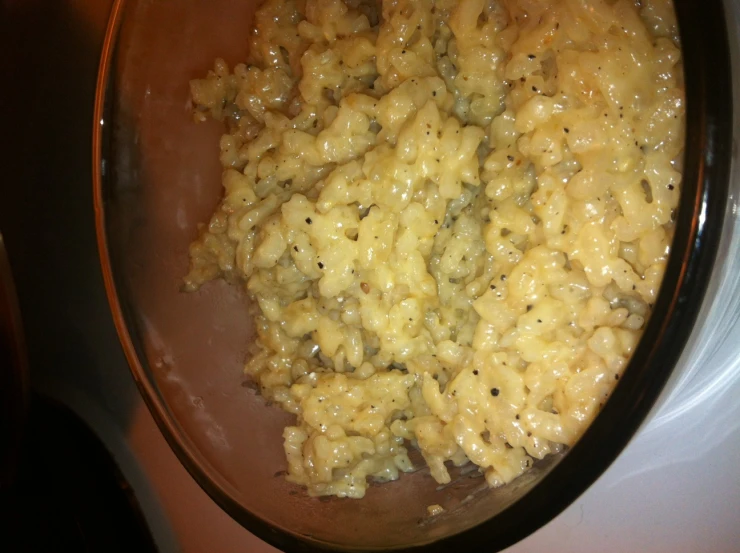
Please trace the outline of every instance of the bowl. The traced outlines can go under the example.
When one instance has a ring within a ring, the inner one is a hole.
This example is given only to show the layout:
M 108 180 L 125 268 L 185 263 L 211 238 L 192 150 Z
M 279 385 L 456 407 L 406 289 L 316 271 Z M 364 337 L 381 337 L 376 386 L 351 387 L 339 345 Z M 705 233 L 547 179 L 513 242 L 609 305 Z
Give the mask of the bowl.
M 188 80 L 203 75 L 217 56 L 232 65 L 245 57 L 246 37 L 256 4 L 247 0 L 180 0 L 176 3 L 141 0 L 118 0 L 113 8 L 100 65 L 94 124 L 94 186 L 99 248 L 111 310 L 132 374 L 160 429 L 184 466 L 217 504 L 252 533 L 284 551 L 447 551 L 452 549 L 498 551 L 525 537 L 557 515 L 605 471 L 639 428 L 662 389 L 690 334 L 712 272 L 725 210 L 731 149 L 731 90 L 727 34 L 721 1 L 676 0 L 686 74 L 687 124 L 683 187 L 672 254 L 652 316 L 627 370 L 606 405 L 577 444 L 568 451 L 536 463 L 533 469 L 504 487 L 489 490 L 482 479 L 460 470 L 449 485 L 439 486 L 424 470 L 402 476 L 398 481 L 370 487 L 365 499 L 312 498 L 285 480 L 281 430 L 292 418 L 257 395 L 242 372 L 252 325 L 240 289 L 217 281 L 190 295 L 179 290 L 188 265 L 188 247 L 199 223 L 207 220 L 221 197 L 218 139 L 222 131 L 219 123 L 193 124 L 189 102 Z M 446 512 L 429 518 L 426 506 L 440 504 Z

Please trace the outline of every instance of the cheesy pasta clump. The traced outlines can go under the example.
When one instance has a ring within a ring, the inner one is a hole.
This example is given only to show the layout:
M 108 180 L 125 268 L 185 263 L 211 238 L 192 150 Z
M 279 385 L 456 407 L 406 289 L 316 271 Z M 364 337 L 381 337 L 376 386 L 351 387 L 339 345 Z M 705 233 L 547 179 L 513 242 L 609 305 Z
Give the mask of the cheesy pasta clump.
M 228 126 L 219 144 L 225 197 L 190 249 L 191 267 L 184 284 L 189 291 L 216 277 L 244 283 L 255 304 L 257 338 L 245 368 L 267 398 L 298 417 L 283 433 L 290 481 L 307 487 L 309 494 L 362 498 L 370 480 L 387 481 L 415 468 L 407 453 L 417 448 L 438 483 L 450 482 L 449 466 L 474 462 L 492 487 L 508 483 L 545 456 L 575 443 L 608 398 L 637 344 L 660 285 L 670 247 L 681 179 L 679 162 L 684 144 L 684 89 L 676 22 L 670 0 L 268 0 L 256 13 L 247 63 L 230 68 L 220 59 L 205 78 L 190 83 L 197 121 L 212 117 Z

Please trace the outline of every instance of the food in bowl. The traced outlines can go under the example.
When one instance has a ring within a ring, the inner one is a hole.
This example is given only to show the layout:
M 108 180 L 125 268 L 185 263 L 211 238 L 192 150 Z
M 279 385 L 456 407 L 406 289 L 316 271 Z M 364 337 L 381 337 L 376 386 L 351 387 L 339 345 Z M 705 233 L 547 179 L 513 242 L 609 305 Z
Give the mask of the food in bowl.
M 677 27 L 671 1 L 525 0 L 306 0 L 268 0 L 256 12 L 247 62 L 230 69 L 219 59 L 205 78 L 190 82 L 196 120 L 217 119 L 228 127 L 220 142 L 224 198 L 191 247 L 185 289 L 193 291 L 216 277 L 243 284 L 253 302 L 257 336 L 245 367 L 265 397 L 297 417 L 283 432 L 289 479 L 316 496 L 364 497 L 369 481 L 390 481 L 415 468 L 408 451 L 417 449 L 437 483 L 450 482 L 449 465 L 476 464 L 490 486 L 506 485 L 544 457 L 575 444 L 612 392 L 639 340 L 659 288 L 669 253 L 681 180 L 680 161 L 684 143 L 684 87 Z

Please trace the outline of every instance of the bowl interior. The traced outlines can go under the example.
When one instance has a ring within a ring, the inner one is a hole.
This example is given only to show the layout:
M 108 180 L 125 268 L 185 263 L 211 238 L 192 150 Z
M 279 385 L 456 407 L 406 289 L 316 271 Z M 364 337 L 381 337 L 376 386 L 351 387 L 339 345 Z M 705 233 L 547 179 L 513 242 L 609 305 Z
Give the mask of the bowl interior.
M 158 423 L 185 465 L 213 498 L 246 527 L 273 544 L 294 551 L 312 547 L 366 550 L 411 547 L 426 544 L 464 531 L 496 516 L 531 491 L 560 461 L 564 455 L 550 457 L 510 485 L 490 491 L 477 472 L 460 471 L 449 485 L 440 488 L 425 469 L 404 476 L 398 481 L 370 488 L 364 500 L 314 499 L 284 479 L 285 461 L 282 446 L 282 429 L 293 418 L 275 406 L 267 405 L 244 377 L 243 366 L 252 334 L 246 299 L 239 287 L 213 281 L 192 295 L 180 292 L 181 280 L 188 270 L 188 245 L 197 235 L 197 224 L 207 221 L 221 195 L 218 141 L 223 129 L 218 122 L 195 124 L 192 120 L 188 80 L 203 76 L 216 57 L 222 57 L 232 66 L 245 58 L 249 31 L 256 2 L 237 0 L 179 0 L 175 3 L 128 0 L 118 2 L 120 24 L 107 82 L 102 195 L 107 247 L 123 331 L 133 371 Z M 620 427 L 619 419 L 602 420 L 641 385 L 637 375 L 631 383 L 620 383 L 622 399 L 613 399 L 597 421 L 608 432 Z M 621 446 L 592 458 L 601 461 L 586 474 L 591 481 L 614 459 Z M 528 527 L 531 532 L 565 505 L 559 499 Z M 663 374 L 644 394 L 651 403 L 666 378 Z M 485 548 L 491 552 L 509 544 L 496 538 L 495 530 Z M 437 503 L 446 509 L 443 514 L 430 519 L 426 507 Z M 697 206 L 682 206 L 680 217 L 690 223 Z M 672 290 L 668 290 L 655 307 L 669 309 Z M 681 240 L 690 245 L 696 236 L 689 233 Z M 638 424 L 632 424 L 624 436 L 623 444 Z M 683 261 L 673 260 L 676 275 Z

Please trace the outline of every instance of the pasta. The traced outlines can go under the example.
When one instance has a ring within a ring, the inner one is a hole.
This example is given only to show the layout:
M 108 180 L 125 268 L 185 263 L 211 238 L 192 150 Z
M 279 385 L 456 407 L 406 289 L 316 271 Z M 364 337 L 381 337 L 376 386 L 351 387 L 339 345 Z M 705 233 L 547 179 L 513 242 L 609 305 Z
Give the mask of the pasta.
M 684 90 L 677 26 L 670 0 L 268 0 L 256 12 L 248 62 L 231 69 L 220 59 L 206 77 L 190 83 L 196 121 L 215 118 L 228 127 L 220 142 L 224 198 L 192 247 L 185 289 L 193 291 L 216 277 L 243 284 L 254 302 L 258 336 L 245 367 L 265 397 L 296 416 L 296 423 L 283 431 L 289 481 L 305 486 L 309 494 L 361 498 L 370 481 L 389 481 L 414 468 L 408 448 L 418 449 L 437 483 L 450 482 L 449 465 L 476 464 L 492 488 L 512 481 L 545 456 L 574 445 L 610 395 L 639 340 L 661 282 L 673 234 L 673 215 L 680 197 L 680 159 L 684 144 Z

